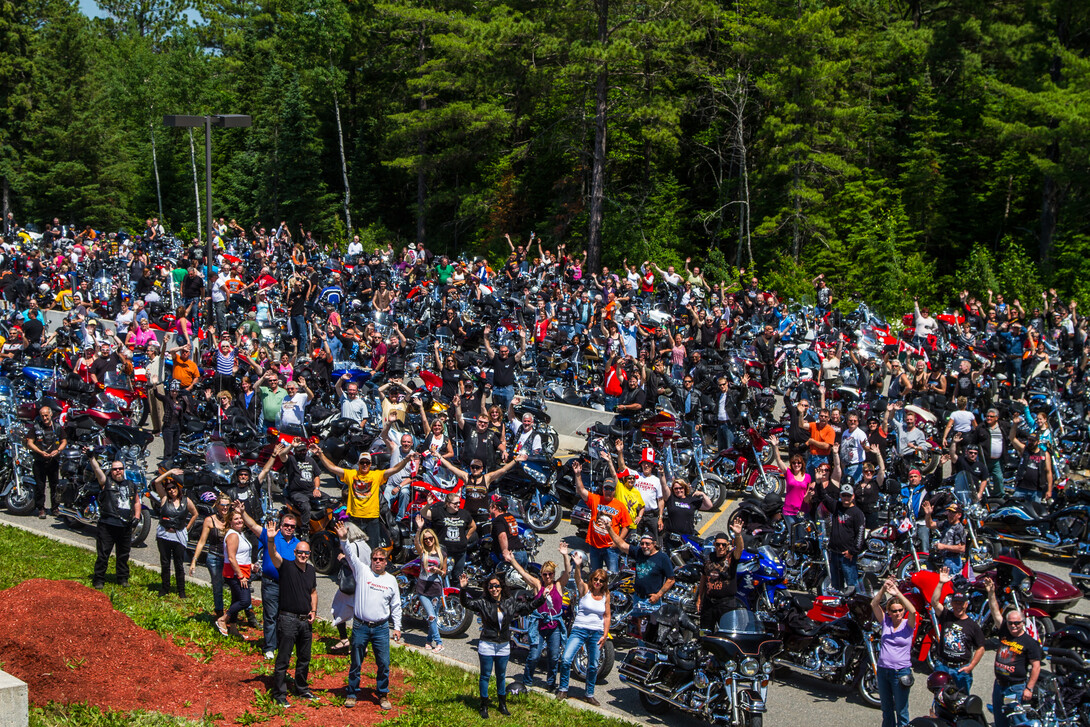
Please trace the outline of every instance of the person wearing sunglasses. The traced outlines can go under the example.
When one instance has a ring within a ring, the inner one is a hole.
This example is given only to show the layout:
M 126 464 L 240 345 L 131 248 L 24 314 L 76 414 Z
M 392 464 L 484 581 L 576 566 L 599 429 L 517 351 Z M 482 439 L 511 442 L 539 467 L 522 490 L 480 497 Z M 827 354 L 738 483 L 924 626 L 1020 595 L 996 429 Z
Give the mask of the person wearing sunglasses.
M 294 649 L 296 656 L 296 667 L 294 675 L 295 694 L 304 700 L 313 701 L 317 699 L 307 686 L 312 642 L 312 625 L 315 619 L 317 605 L 316 570 L 310 562 L 310 544 L 304 541 L 297 541 L 293 550 L 294 560 L 285 566 L 285 560 L 275 548 L 269 549 L 271 558 L 279 573 L 279 609 L 277 621 L 278 640 L 272 687 L 270 693 L 274 702 L 283 707 L 289 706 L 286 687 L 286 674 Z M 275 537 L 277 533 L 274 529 L 270 534 Z
M 460 589 L 459 596 L 462 606 L 477 613 L 481 621 L 478 649 L 480 669 L 479 688 L 480 700 L 479 713 L 482 718 L 489 718 L 488 709 L 490 705 L 488 689 L 491 672 L 495 669 L 497 688 L 497 706 L 501 714 L 509 715 L 506 702 L 506 668 L 510 657 L 511 645 L 510 627 L 514 620 L 539 608 L 545 601 L 546 596 L 544 591 L 530 601 L 518 599 L 510 596 L 502 576 L 494 573 L 486 578 L 484 591 L 481 595 L 471 594 L 468 589 L 469 575 L 463 572 L 459 580 Z
M 349 545 L 347 524 L 340 520 L 334 527 L 340 541 L 341 549 L 353 573 L 356 583 L 354 594 L 351 657 L 345 703 L 345 708 L 354 708 L 357 702 L 362 664 L 368 645 L 373 649 L 376 666 L 376 684 L 375 691 L 381 710 L 390 710 L 392 705 L 389 699 L 390 639 L 400 642 L 402 613 L 400 589 L 395 576 L 387 571 L 388 552 L 381 548 L 372 549 L 364 539 Z
M 879 648 L 877 677 L 882 713 L 882 727 L 906 727 L 909 723 L 909 692 L 912 681 L 912 663 L 911 650 L 915 629 L 916 610 L 913 605 L 900 591 L 895 580 L 891 578 L 886 580 L 871 600 L 871 609 L 875 618 L 881 625 L 881 639 Z M 887 597 L 884 606 L 882 600 Z
M 625 504 L 615 497 L 616 480 L 608 477 L 603 481 L 601 494 L 588 492 L 584 486 L 582 478 L 582 462 L 574 460 L 571 465 L 577 494 L 590 510 L 590 516 L 586 536 L 586 540 L 589 551 L 589 565 L 592 570 L 605 567 L 614 572 L 618 572 L 620 555 L 613 545 L 609 531 L 613 531 L 622 539 L 626 538 L 630 528 L 634 525 Z
M 198 516 L 197 510 L 193 502 L 184 492 L 181 485 L 181 478 L 185 475 L 183 470 L 175 468 L 161 474 L 153 480 L 152 484 L 160 498 L 159 519 L 156 535 L 156 543 L 160 554 L 161 580 L 159 594 L 162 598 L 170 593 L 170 567 L 173 562 L 175 574 L 175 583 L 179 597 L 185 598 L 184 554 L 188 545 L 189 534 Z
M 217 619 L 223 616 L 224 609 L 223 600 L 224 577 L 223 572 L 223 561 L 224 557 L 223 542 L 228 525 L 227 520 L 231 510 L 231 500 L 225 495 L 219 495 L 212 513 L 205 517 L 197 544 L 189 568 L 189 575 L 194 575 L 197 563 L 201 553 L 207 549 L 206 564 L 212 586 L 215 615 Z M 251 627 L 257 628 L 256 618 L 251 608 L 247 612 Z
M 587 655 L 587 666 L 585 700 L 596 707 L 601 704 L 594 696 L 600 650 L 609 632 L 611 615 L 610 606 L 609 575 L 605 569 L 599 568 L 591 572 L 589 584 L 583 581 L 581 573 L 582 557 L 577 553 L 572 555 L 573 569 L 579 598 L 570 632 L 561 661 L 560 685 L 555 697 L 561 701 L 568 697 L 571 666 L 581 646 L 585 646 Z
M 443 594 L 444 579 L 448 571 L 448 561 L 447 556 L 440 544 L 436 531 L 430 528 L 424 528 L 419 531 L 415 540 L 416 551 L 419 555 L 420 563 L 420 573 L 415 582 L 415 595 L 422 609 L 425 613 L 428 632 L 428 640 L 425 646 L 425 650 L 443 651 L 442 637 L 439 631 L 434 599 L 441 598 Z
M 992 695 L 992 707 L 996 727 L 1007 727 L 1009 720 L 1003 709 L 1004 704 L 1009 701 L 1026 702 L 1031 700 L 1040 674 L 1043 650 L 1039 642 L 1028 633 L 1023 612 L 1017 609 L 1008 611 L 1005 617 L 997 600 L 995 583 L 985 576 L 983 583 L 987 595 L 991 616 L 998 633 L 998 643 L 994 665 L 994 683 Z
M 100 513 L 97 527 L 96 540 L 97 555 L 94 567 L 92 585 L 100 591 L 104 586 L 110 554 L 116 547 L 116 577 L 119 585 L 126 588 L 129 578 L 129 562 L 133 525 L 140 520 L 142 506 L 140 486 L 126 477 L 124 464 L 120 461 L 113 461 L 105 473 L 94 456 L 88 457 L 97 482 L 96 494 Z M 83 452 L 90 453 L 90 447 L 84 447 Z
M 570 561 L 567 543 L 561 542 L 558 549 L 563 559 L 565 569 L 557 576 L 557 563 L 548 560 L 540 567 L 540 577 L 535 577 L 521 566 L 512 553 L 508 552 L 506 559 L 537 595 L 545 594 L 545 602 L 524 621 L 529 639 L 529 650 L 522 679 L 522 684 L 528 688 L 533 685 L 533 675 L 543 647 L 548 647 L 548 663 L 547 684 L 550 692 L 556 692 L 557 676 L 561 653 L 561 625 L 559 619 L 563 608 L 564 592 L 570 572 Z
M 722 614 L 741 607 L 737 599 L 737 564 L 744 548 L 743 536 L 744 518 L 736 515 L 730 522 L 730 536 L 720 531 L 712 537 L 713 551 L 706 557 L 696 595 L 696 610 L 700 617 L 700 628 L 713 633 Z

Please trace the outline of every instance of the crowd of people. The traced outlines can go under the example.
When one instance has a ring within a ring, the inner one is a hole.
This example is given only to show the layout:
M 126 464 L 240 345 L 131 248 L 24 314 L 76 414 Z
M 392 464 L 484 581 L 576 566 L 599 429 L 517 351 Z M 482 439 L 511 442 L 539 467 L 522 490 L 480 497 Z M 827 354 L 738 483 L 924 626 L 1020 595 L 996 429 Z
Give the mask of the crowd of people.
M 1023 389 L 1044 371 L 1058 395 L 1083 412 L 1087 320 L 1050 290 L 1032 310 L 989 293 L 986 303 L 963 292 L 950 325 L 916 305 L 909 344 L 868 351 L 850 330 L 823 275 L 813 280 L 815 307 L 803 315 L 743 269 L 737 281 L 712 281 L 687 259 L 682 270 L 624 259 L 619 269 L 586 270 L 585 254 L 547 248 L 534 236 L 499 259 L 453 260 L 415 244 L 370 251 L 355 236 L 344 251 L 321 247 L 312 234 L 281 224 L 272 231 L 220 219 L 212 265 L 199 246 L 180 246 L 177 260 L 160 255 L 166 240 L 156 219 L 138 237 L 71 229 L 55 221 L 38 241 L 8 235 L 0 292 L 9 321 L 0 357 L 17 362 L 37 361 L 69 345 L 71 373 L 92 386 L 132 374 L 140 356 L 151 406 L 149 427 L 162 437 L 165 465 L 154 483 L 160 497 L 157 533 L 166 595 L 172 571 L 178 595 L 185 595 L 184 559 L 190 533 L 199 531 L 188 573 L 203 554 L 213 581 L 217 629 L 245 617 L 255 624 L 250 581 L 259 551 L 265 657 L 275 660 L 273 699 L 287 705 L 285 675 L 294 649 L 296 694 L 307 700 L 312 622 L 319 613 L 308 536 L 312 498 L 319 495 L 323 470 L 343 485 L 346 521 L 336 529 L 356 590 L 335 603 L 332 614 L 352 657 L 346 706 L 355 705 L 362 660 L 370 644 L 377 663 L 380 706 L 389 709 L 389 646 L 401 633 L 401 597 L 380 542 L 379 511 L 407 512 L 407 481 L 425 468 L 449 470 L 465 485 L 456 496 L 430 504 L 415 520 L 422 571 L 419 596 L 426 605 L 437 584 L 461 583 L 464 605 L 480 615 L 481 717 L 487 717 L 489 674 L 497 675 L 497 709 L 507 715 L 505 678 L 512 620 L 533 613 L 533 646 L 522 681 L 531 685 L 538 656 L 548 654 L 547 684 L 566 699 L 572 658 L 581 645 L 589 652 L 586 699 L 595 705 L 593 673 L 611 619 L 606 584 L 626 556 L 634 566 L 636 599 L 652 611 L 674 584 L 673 566 L 663 549 L 669 535 L 694 535 L 696 513 L 713 507 L 708 495 L 665 470 L 655 450 L 644 449 L 635 470 L 626 466 L 624 441 L 607 460 L 610 474 L 598 492 L 583 486 L 581 463 L 573 464 L 578 496 L 592 512 L 584 556 L 561 549 L 563 568 L 550 561 L 532 575 L 506 502 L 492 495 L 501 476 L 545 447 L 532 414 L 518 411 L 521 375 L 529 351 L 567 350 L 574 366 L 594 353 L 604 409 L 635 423 L 668 400 L 686 434 L 728 449 L 755 396 L 766 394 L 783 371 L 781 342 L 793 334 L 800 365 L 813 373 L 784 395 L 788 429 L 770 442 L 786 483 L 781 516 L 790 525 L 807 518 L 827 518 L 831 578 L 838 589 L 857 585 L 859 557 L 887 477 L 920 485 L 932 446 L 919 421 L 921 407 L 937 417 L 942 463 L 971 500 L 1003 492 L 1003 463 L 1014 451 L 1017 495 L 1043 502 L 1052 496 L 1060 466 L 1049 414 L 1031 410 Z M 286 483 L 286 509 L 264 524 L 223 494 L 197 529 L 197 514 L 170 462 L 187 422 L 236 419 L 300 435 L 278 446 L 258 473 L 240 469 L 239 476 L 265 478 L 275 464 Z M 104 472 L 95 461 L 101 511 L 94 585 L 103 587 L 109 553 L 116 548 L 118 582 L 128 580 L 128 530 L 143 506 L 120 461 Z M 906 724 L 905 633 L 914 616 L 894 583 L 886 583 L 872 604 L 883 629 L 881 671 L 884 725 Z M 743 522 L 736 519 L 714 538 L 695 601 L 705 629 L 738 603 L 735 569 L 743 546 Z M 69 442 L 46 404 L 26 436 L 35 474 L 37 517 L 56 512 L 57 459 Z M 375 432 L 374 446 L 353 462 L 335 461 L 305 434 L 316 410 L 331 410 Z M 505 577 L 490 576 L 479 594 L 467 588 L 465 552 L 485 522 L 492 528 L 495 564 L 509 561 L 536 593 L 532 602 L 512 599 Z M 1039 662 L 1020 628 L 1019 612 L 992 613 L 1023 661 L 1003 664 L 1003 694 L 1033 689 Z M 956 503 L 937 525 L 925 509 L 926 527 L 939 530 L 933 546 L 953 573 L 965 558 L 966 536 Z M 983 642 L 964 627 L 960 656 L 944 650 L 939 666 L 967 688 Z M 576 583 L 575 626 L 563 645 L 555 628 L 560 589 Z M 411 382 L 415 364 L 437 372 L 433 398 L 450 405 L 444 412 L 429 408 Z M 125 270 L 104 301 L 88 287 L 97 270 Z M 952 634 L 964 617 L 963 601 L 956 593 L 949 606 L 934 602 Z M 1013 417 L 1001 417 L 995 383 L 1002 372 L 1016 406 Z M 412 319 L 406 300 L 427 295 L 437 314 L 426 321 Z M 514 322 L 504 336 L 485 312 L 506 304 Z M 369 374 L 367 397 L 353 375 L 331 375 L 343 361 Z M 50 332 L 43 310 L 63 311 L 64 323 Z M 647 323 L 652 305 L 670 314 L 663 326 Z M 428 649 L 444 649 L 431 613 Z M 740 349 L 751 362 L 741 370 L 730 364 Z M 379 450 L 390 456 L 385 469 L 372 468 Z M 861 393 L 855 400 L 837 396 L 844 386 Z M 497 291 L 518 295 L 516 304 L 501 302 Z M 856 403 L 885 400 L 884 408 Z

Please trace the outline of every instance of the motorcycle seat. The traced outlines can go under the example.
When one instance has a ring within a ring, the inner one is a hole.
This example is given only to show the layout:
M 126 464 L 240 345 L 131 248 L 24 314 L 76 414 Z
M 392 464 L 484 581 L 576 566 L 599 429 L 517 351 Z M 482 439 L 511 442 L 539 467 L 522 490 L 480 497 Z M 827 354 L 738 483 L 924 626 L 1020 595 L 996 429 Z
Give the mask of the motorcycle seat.
M 1019 506 L 1032 518 L 1036 520 L 1045 521 L 1048 519 L 1048 513 L 1044 511 L 1044 507 L 1035 502 L 1026 500 L 1019 503 Z
M 619 438 L 623 438 L 625 434 L 624 430 L 619 427 L 598 422 L 596 422 L 591 428 L 592 433 L 603 436 L 607 436 Z

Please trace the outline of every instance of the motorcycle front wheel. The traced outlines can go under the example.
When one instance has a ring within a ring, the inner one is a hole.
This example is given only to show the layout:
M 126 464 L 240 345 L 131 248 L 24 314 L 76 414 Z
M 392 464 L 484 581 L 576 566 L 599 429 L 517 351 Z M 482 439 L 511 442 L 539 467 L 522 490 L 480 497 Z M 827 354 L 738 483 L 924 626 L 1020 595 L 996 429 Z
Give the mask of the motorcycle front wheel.
M 723 483 L 718 477 L 705 475 L 702 482 L 701 488 L 712 502 L 712 511 L 718 511 L 727 499 L 727 490 Z
M 34 487 L 24 482 L 21 486 L 13 488 L 7 495 L 5 499 L 5 507 L 11 514 L 21 516 L 29 515 L 34 509 Z
M 339 549 L 339 543 L 335 546 L 333 537 L 330 533 L 324 531 L 311 535 L 310 544 L 312 553 L 311 562 L 317 572 L 327 576 L 334 573 L 338 567 L 337 553 Z
M 139 546 L 145 542 L 151 530 L 151 516 L 148 508 L 142 507 L 139 521 L 135 523 L 132 531 L 131 546 Z
M 858 673 L 856 679 L 856 688 L 859 695 L 866 705 L 873 708 L 880 708 L 881 702 L 878 686 L 877 674 L 864 659 L 858 666 Z
M 773 472 L 765 472 L 757 477 L 754 481 L 753 488 L 753 494 L 758 497 L 763 498 L 774 493 L 782 496 L 785 492 L 786 488 L 786 483 L 784 478 L 781 474 Z
M 526 515 L 527 523 L 534 532 L 542 533 L 555 531 L 562 519 L 562 509 L 559 503 L 555 501 L 549 501 L 540 506 L 531 502 L 526 509 Z
M 434 597 L 433 601 L 437 616 L 439 634 L 447 639 L 463 635 L 469 628 L 473 619 L 473 614 L 461 604 L 460 599 L 448 595 L 446 599 L 446 605 L 444 609 L 442 599 Z
M 745 715 L 745 727 L 763 727 L 763 714 L 752 713 Z

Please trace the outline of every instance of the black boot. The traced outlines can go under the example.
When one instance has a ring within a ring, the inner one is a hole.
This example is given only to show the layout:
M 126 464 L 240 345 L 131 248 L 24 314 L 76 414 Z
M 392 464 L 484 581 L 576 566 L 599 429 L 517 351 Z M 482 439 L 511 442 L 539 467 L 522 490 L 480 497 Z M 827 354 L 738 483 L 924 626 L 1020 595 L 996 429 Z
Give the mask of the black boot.
M 253 609 L 248 609 L 246 612 L 248 626 L 253 629 L 256 629 L 260 627 L 256 617 Z
M 506 695 L 505 694 L 501 695 L 498 695 L 498 711 L 502 714 L 506 716 L 510 716 L 510 713 L 507 708 L 506 701 Z
M 482 697 L 480 703 L 479 714 L 482 719 L 486 719 L 489 718 L 489 714 L 488 710 L 489 704 L 489 699 L 485 697 Z

